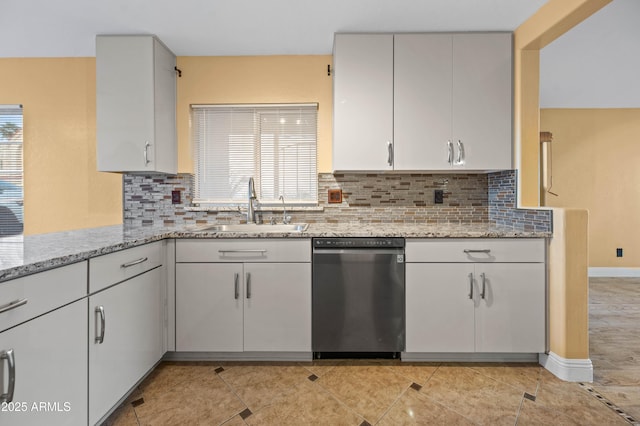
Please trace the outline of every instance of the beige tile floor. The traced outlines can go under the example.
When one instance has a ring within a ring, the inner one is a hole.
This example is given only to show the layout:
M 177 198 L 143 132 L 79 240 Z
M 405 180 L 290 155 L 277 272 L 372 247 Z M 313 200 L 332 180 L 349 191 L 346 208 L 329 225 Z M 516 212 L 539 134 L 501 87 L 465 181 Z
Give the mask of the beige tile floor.
M 595 372 L 594 383 L 582 384 L 563 382 L 536 364 L 504 364 L 402 363 L 395 361 L 363 361 L 345 360 L 302 363 L 239 363 L 219 362 L 197 363 L 161 363 L 107 421 L 105 425 L 305 425 L 391 425 L 414 424 L 453 425 L 477 424 L 502 425 L 626 425 L 635 423 L 616 412 L 615 408 L 636 419 L 640 419 L 640 292 L 640 279 L 592 279 L 590 285 L 590 349 Z

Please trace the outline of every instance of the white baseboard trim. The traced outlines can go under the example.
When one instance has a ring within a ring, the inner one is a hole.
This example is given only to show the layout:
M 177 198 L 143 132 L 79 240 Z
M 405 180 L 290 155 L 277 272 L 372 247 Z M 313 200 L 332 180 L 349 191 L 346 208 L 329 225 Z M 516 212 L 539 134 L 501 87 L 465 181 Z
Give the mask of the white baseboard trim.
M 573 382 L 593 382 L 593 366 L 590 359 L 568 359 L 561 357 L 551 351 L 549 354 L 539 354 L 539 363 L 554 375 L 563 380 Z
M 640 268 L 636 268 L 628 267 L 625 268 L 621 267 L 588 267 L 588 276 L 591 277 L 640 277 Z

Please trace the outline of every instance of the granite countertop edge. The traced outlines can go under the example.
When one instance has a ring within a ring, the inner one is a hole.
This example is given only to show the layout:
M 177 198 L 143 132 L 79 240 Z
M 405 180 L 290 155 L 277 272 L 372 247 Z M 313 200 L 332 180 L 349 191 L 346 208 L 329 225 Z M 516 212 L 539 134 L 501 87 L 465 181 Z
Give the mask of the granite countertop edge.
M 24 276 L 87 260 L 91 258 L 166 239 L 201 238 L 206 239 L 274 238 L 355 237 L 402 237 L 410 239 L 433 238 L 551 238 L 552 232 L 536 231 L 524 231 L 484 224 L 435 225 L 353 224 L 311 224 L 305 232 L 206 232 L 192 230 L 190 226 L 174 227 L 128 227 L 119 225 L 29 236 L 19 241 L 4 242 L 0 239 L 0 283 Z

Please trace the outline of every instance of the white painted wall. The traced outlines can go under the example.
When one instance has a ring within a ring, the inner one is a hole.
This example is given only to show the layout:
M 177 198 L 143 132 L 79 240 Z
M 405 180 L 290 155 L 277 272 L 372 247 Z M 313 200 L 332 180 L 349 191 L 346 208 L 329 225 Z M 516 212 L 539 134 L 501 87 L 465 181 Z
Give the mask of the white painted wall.
M 640 108 L 640 0 L 614 0 L 610 4 L 550 44 L 541 51 L 540 66 L 540 108 Z

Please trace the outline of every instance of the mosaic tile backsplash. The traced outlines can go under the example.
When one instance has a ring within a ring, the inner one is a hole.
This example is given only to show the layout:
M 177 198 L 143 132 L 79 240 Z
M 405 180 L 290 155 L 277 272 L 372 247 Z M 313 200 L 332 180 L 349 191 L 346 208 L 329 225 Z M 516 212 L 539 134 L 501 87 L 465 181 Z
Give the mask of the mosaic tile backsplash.
M 487 174 L 395 174 L 321 173 L 318 177 L 318 207 L 297 209 L 290 212 L 295 222 L 321 223 L 432 223 L 494 223 L 519 229 L 543 231 L 551 229 L 550 212 L 535 210 L 515 210 L 515 171 Z M 238 223 L 245 220 L 245 215 L 234 211 L 196 211 L 191 208 L 192 174 L 171 175 L 124 175 L 124 224 L 130 225 L 222 223 Z M 259 208 L 259 214 L 265 222 L 272 216 L 279 218 L 282 208 Z M 342 202 L 336 204 L 327 202 L 329 189 L 342 189 Z M 443 190 L 443 204 L 435 204 L 434 190 Z M 172 203 L 172 191 L 180 192 L 181 203 Z

